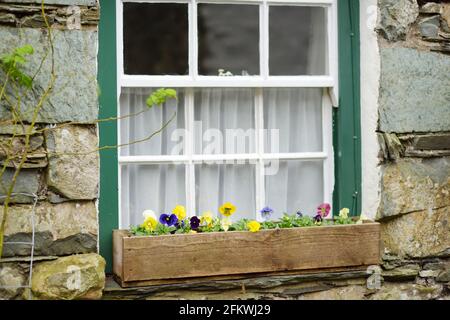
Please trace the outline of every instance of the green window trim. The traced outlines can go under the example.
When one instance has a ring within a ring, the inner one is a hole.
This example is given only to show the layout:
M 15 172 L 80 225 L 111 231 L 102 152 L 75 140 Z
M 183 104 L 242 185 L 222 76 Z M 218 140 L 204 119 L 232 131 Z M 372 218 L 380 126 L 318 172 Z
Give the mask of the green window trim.
M 360 213 L 361 207 L 361 173 L 360 108 L 360 63 L 359 40 L 359 1 L 351 0 L 338 0 L 339 33 L 338 37 L 339 45 L 339 108 L 333 109 L 333 142 L 335 157 L 335 182 L 333 198 L 334 215 L 338 214 L 339 208 L 348 207 L 354 215 Z M 100 12 L 101 16 L 99 30 L 98 79 L 100 91 L 100 107 L 99 118 L 117 117 L 117 109 L 116 38 L 116 6 L 115 1 L 107 0 L 100 0 Z M 118 162 L 116 149 L 100 151 L 100 188 L 99 211 L 99 239 L 100 253 L 107 261 L 106 273 L 112 271 L 112 230 L 118 228 L 119 217 L 118 198 Z M 104 122 L 99 124 L 101 146 L 117 144 L 117 125 L 116 121 Z

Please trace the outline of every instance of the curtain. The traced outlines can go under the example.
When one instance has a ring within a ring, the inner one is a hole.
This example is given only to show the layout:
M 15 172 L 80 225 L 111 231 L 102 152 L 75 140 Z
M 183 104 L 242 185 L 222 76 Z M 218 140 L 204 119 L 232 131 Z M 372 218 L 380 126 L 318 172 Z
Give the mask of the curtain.
M 255 128 L 255 93 L 253 89 L 216 89 L 199 89 L 194 92 L 195 150 L 196 154 L 247 153 L 255 152 L 254 131 L 249 130 Z M 264 90 L 263 97 L 264 105 L 265 153 L 316 152 L 322 151 L 322 89 L 277 88 Z M 121 188 L 122 227 L 140 223 L 142 210 L 151 209 L 158 214 L 170 212 L 177 204 L 186 205 L 185 164 L 163 164 L 141 165 L 130 164 L 122 166 Z M 255 181 L 256 167 L 254 162 L 220 162 L 195 163 L 195 196 L 198 215 L 208 210 L 218 215 L 218 208 L 225 202 L 232 202 L 238 208 L 232 220 L 243 218 L 254 218 L 256 211 L 262 208 L 255 208 L 256 188 Z M 323 165 L 321 161 L 310 161 L 290 160 L 288 161 L 272 161 L 266 166 L 265 189 L 266 204 L 274 209 L 276 218 L 281 217 L 284 212 L 294 213 L 300 210 L 305 214 L 312 215 L 323 197 Z M 178 134 L 176 130 L 185 128 L 184 117 L 184 94 L 181 89 L 179 101 L 172 101 L 162 108 L 156 106 L 138 116 L 120 120 L 120 126 L 122 143 L 139 139 L 158 129 L 177 111 L 176 119 L 160 134 L 148 141 L 122 148 L 121 155 L 150 155 L 173 154 L 173 148 L 178 149 L 183 137 Z M 123 90 L 121 98 L 121 115 L 146 110 L 145 100 L 149 93 L 148 89 L 133 89 Z M 236 132 L 230 129 L 238 129 L 245 134 L 241 141 L 229 133 Z

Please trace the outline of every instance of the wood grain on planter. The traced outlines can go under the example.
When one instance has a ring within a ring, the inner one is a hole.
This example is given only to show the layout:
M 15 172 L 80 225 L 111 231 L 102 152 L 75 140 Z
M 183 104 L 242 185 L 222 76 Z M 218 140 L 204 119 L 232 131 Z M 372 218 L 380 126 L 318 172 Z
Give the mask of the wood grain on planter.
M 366 223 L 359 225 L 351 225 L 271 230 L 264 230 L 256 233 L 242 232 L 201 233 L 193 235 L 174 235 L 151 237 L 130 237 L 127 231 L 115 230 L 113 234 L 114 258 L 114 272 L 124 285 L 129 282 L 139 283 L 143 281 L 179 279 L 202 277 L 240 275 L 245 274 L 350 267 L 364 266 L 379 263 L 380 256 L 379 247 L 380 237 L 378 223 Z

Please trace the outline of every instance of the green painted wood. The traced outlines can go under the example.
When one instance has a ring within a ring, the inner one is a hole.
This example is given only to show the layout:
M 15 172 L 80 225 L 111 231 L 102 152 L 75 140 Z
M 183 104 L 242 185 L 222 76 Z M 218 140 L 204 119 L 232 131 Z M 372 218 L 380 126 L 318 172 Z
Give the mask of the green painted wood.
M 345 207 L 350 208 L 352 216 L 361 215 L 361 137 L 360 114 L 360 54 L 359 1 L 353 0 L 338 0 L 339 38 L 339 108 L 333 111 L 333 138 L 335 154 L 335 185 L 333 199 L 333 212 L 336 216 L 341 208 Z
M 99 118 L 103 119 L 117 116 L 117 82 L 116 67 L 117 63 L 116 54 L 116 32 L 115 1 L 107 0 L 100 0 L 101 14 L 99 30 L 98 78 L 100 93 L 100 107 Z M 106 272 L 111 272 L 112 268 L 112 230 L 118 228 L 118 165 L 117 150 L 111 149 L 100 152 L 100 198 L 99 202 L 100 254 L 105 258 L 107 263 Z M 100 146 L 112 145 L 113 146 L 117 144 L 117 121 L 109 121 L 107 122 L 101 122 L 99 126 L 100 134 Z

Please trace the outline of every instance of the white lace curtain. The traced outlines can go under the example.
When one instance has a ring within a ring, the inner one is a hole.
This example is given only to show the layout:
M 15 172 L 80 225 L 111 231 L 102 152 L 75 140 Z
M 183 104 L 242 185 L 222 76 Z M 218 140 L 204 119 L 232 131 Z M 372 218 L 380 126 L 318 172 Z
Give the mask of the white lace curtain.
M 322 89 L 268 89 L 264 91 L 264 128 L 267 129 L 265 148 L 265 153 L 322 152 Z M 218 154 L 233 151 L 227 148 L 227 129 L 238 129 L 246 130 L 255 128 L 254 89 L 216 89 L 199 89 L 194 93 L 195 147 L 195 153 L 214 153 Z M 186 205 L 185 174 L 185 164 L 126 165 L 122 166 L 121 187 L 122 226 L 140 223 L 142 210 L 151 209 L 158 213 L 169 212 L 176 204 Z M 218 206 L 227 201 L 234 203 L 238 208 L 234 218 L 254 218 L 257 210 L 262 208 L 255 208 L 255 164 L 247 162 L 243 164 L 230 164 L 204 163 L 195 165 L 197 215 L 209 210 L 217 214 Z M 321 161 L 288 160 L 268 164 L 268 172 L 278 167 L 275 175 L 266 176 L 265 185 L 266 204 L 274 209 L 276 213 L 275 217 L 279 217 L 285 212 L 291 213 L 301 210 L 306 214 L 313 214 L 315 206 L 320 203 L 323 196 L 323 173 Z M 163 132 L 148 141 L 121 148 L 121 155 L 158 155 L 183 154 L 183 135 L 176 133 L 176 129 L 185 128 L 184 102 L 186 93 L 179 89 L 179 100 L 170 102 L 164 107 L 154 107 L 148 111 L 120 121 L 120 127 L 122 143 L 142 139 L 161 127 L 177 110 L 177 116 Z M 120 102 L 122 115 L 136 113 L 146 110 L 145 100 L 151 90 L 135 88 L 123 90 Z M 255 139 L 248 138 L 243 152 L 250 153 L 255 151 Z M 278 145 L 270 142 L 271 130 L 278 130 Z M 214 142 L 218 136 L 220 148 L 211 148 Z

